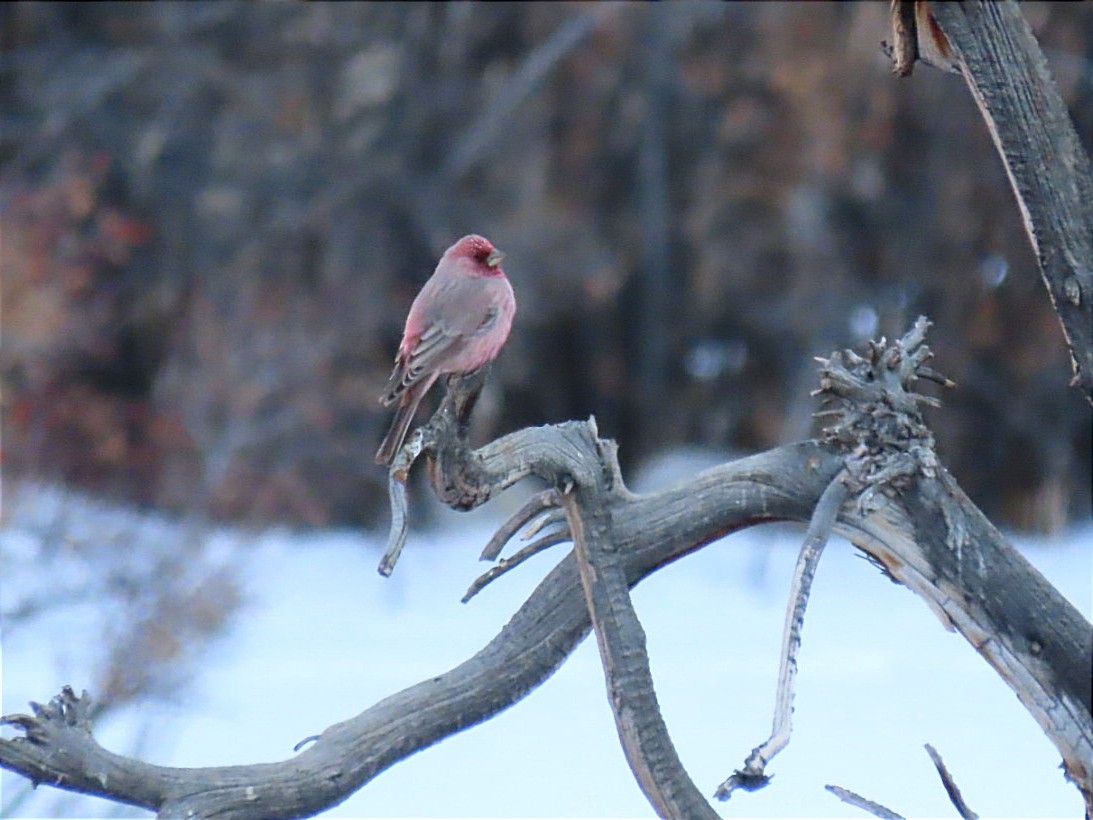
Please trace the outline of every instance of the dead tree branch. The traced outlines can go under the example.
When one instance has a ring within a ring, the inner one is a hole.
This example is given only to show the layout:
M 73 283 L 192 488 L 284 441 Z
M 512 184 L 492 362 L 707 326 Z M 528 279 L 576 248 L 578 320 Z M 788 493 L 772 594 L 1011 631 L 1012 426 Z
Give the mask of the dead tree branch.
M 979 820 L 979 815 L 970 809 L 966 803 L 954 779 L 944 763 L 940 755 L 932 745 L 927 743 L 925 748 L 936 768 L 948 795 L 962 820 Z
M 1073 381 L 1093 404 L 1093 170 L 1031 29 L 1014 0 L 970 0 L 960 3 L 893 0 L 893 57 L 896 74 L 909 75 L 915 57 L 943 68 L 957 64 L 990 132 L 1012 186 L 1027 233 L 1068 344 L 1074 374 Z
M 0 741 L 0 764 L 37 782 L 101 796 L 158 811 L 161 817 L 216 814 L 228 818 L 305 818 L 336 804 L 393 764 L 439 740 L 486 719 L 522 698 L 551 674 L 587 634 L 591 626 L 575 558 L 571 553 L 557 565 L 499 634 L 476 655 L 450 671 L 387 698 L 356 717 L 330 727 L 298 755 L 276 764 L 189 769 L 161 768 L 111 754 L 96 744 L 87 726 L 66 721 L 51 712 L 5 719 L 28 735 Z M 609 502 L 617 526 L 615 547 L 622 558 L 627 583 L 632 585 L 658 568 L 736 529 L 769 520 L 807 520 L 816 499 L 838 469 L 835 452 L 821 444 L 803 442 L 722 466 L 656 495 L 635 497 L 616 486 Z M 591 438 L 585 422 L 518 431 L 475 451 L 475 459 L 453 470 L 441 488 L 452 501 L 489 497 L 494 489 L 511 483 L 533 463 L 564 486 L 574 467 L 597 455 L 582 448 Z M 75 695 L 64 699 L 74 707 Z
M 1060 751 L 1067 775 L 1093 802 L 1089 761 L 1093 759 L 1093 726 L 1089 687 L 1093 632 L 1088 622 L 1011 547 L 969 501 L 913 429 L 902 429 L 891 409 L 912 398 L 897 390 L 902 367 L 925 368 L 925 358 L 900 356 L 881 344 L 865 357 L 833 356 L 824 370 L 825 390 L 868 397 L 857 413 L 845 415 L 826 440 L 792 444 L 708 470 L 658 493 L 638 496 L 628 492 L 618 472 L 613 445 L 598 438 L 593 422 L 571 423 L 520 430 L 472 451 L 462 435 L 477 390 L 474 383 L 453 382 L 439 412 L 409 443 L 410 452 L 425 456 L 436 494 L 457 510 L 479 506 L 526 475 L 539 475 L 559 493 L 577 547 L 552 570 L 499 634 L 474 656 L 448 672 L 413 686 L 326 730 L 300 753 L 276 764 L 185 769 L 159 767 L 109 753 L 97 744 L 85 719 L 86 701 L 68 690 L 32 714 L 4 718 L 20 735 L 0 740 L 0 764 L 36 782 L 93 794 L 156 811 L 162 817 L 292 818 L 310 816 L 339 802 L 397 761 L 510 706 L 552 674 L 595 624 L 620 734 L 638 779 L 659 811 L 674 816 L 709 816 L 676 761 L 652 692 L 640 624 L 629 620 L 627 589 L 660 567 L 740 528 L 775 520 L 809 521 L 821 495 L 843 468 L 877 485 L 875 493 L 856 492 L 859 503 L 842 505 L 835 529 L 929 603 L 945 625 L 957 629 L 1004 678 Z M 869 429 L 891 438 L 891 461 L 869 458 Z M 883 362 L 890 376 L 854 385 L 857 371 Z M 925 328 L 922 322 L 903 341 L 906 351 Z
M 596 636 L 610 702 L 623 750 L 640 787 L 661 817 L 714 818 L 718 816 L 704 799 L 682 765 L 669 736 L 658 705 L 647 655 L 645 633 L 633 608 L 625 568 L 625 556 L 617 550 L 615 527 L 609 502 L 614 487 L 621 485 L 614 444 L 597 439 L 593 422 L 589 422 L 590 446 L 600 450 L 597 468 L 574 478 L 574 490 L 562 499 L 572 537 L 585 600 Z
M 806 608 L 819 559 L 834 527 L 840 509 L 848 493 L 846 482 L 848 476 L 844 468 L 833 478 L 818 500 L 795 568 L 784 629 L 774 717 L 771 734 L 767 740 L 753 749 L 745 761 L 744 768 L 736 771 L 716 789 L 715 797 L 726 801 L 736 789 L 756 790 L 770 783 L 770 777 L 765 772 L 766 765 L 788 745 L 792 729 L 792 716 L 798 653 Z
M 825 789 L 846 803 L 862 809 L 882 820 L 904 820 L 904 816 L 897 813 L 880 804 L 870 800 L 850 790 L 834 785 L 826 785 Z

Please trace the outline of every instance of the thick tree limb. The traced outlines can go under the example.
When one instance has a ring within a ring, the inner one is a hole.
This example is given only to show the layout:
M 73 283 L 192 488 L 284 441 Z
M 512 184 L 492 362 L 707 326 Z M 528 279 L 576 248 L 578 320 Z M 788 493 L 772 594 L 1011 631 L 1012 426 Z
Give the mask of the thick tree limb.
M 989 130 L 1009 178 L 1043 277 L 1067 340 L 1074 374 L 1073 381 L 1093 404 L 1093 169 L 1048 69 L 1047 62 L 1015 0 L 973 0 L 929 3 L 915 2 L 918 57 L 925 52 L 927 44 L 941 44 L 946 54 L 955 59 Z M 897 73 L 911 73 L 906 44 L 893 50 Z M 892 14 L 905 27 L 907 1 L 902 0 Z
M 624 555 L 616 549 L 616 530 L 608 500 L 621 484 L 613 443 L 592 439 L 588 446 L 600 449 L 599 461 L 588 464 L 595 469 L 574 478 L 574 490 L 562 497 L 572 537 L 585 600 L 596 635 L 610 701 L 623 750 L 639 784 L 658 814 L 667 818 L 718 818 L 684 769 L 670 739 L 657 702 L 646 647 L 645 635 L 630 598 Z
M 319 740 L 294 757 L 276 764 L 186 769 L 158 767 L 111 754 L 96 744 L 85 727 L 40 717 L 49 730 L 45 743 L 23 738 L 0 740 L 0 764 L 36 781 L 119 800 L 159 812 L 161 817 L 183 817 L 188 812 L 234 818 L 288 818 L 309 816 L 338 803 L 388 767 L 430 744 L 486 719 L 515 702 L 548 677 L 588 633 L 590 622 L 575 558 L 570 554 L 558 564 L 498 635 L 475 656 L 450 671 L 387 698 L 356 717 L 325 729 Z M 838 462 L 833 451 L 819 444 L 805 443 L 782 448 L 703 473 L 690 482 L 652 496 L 632 497 L 619 487 L 611 502 L 626 581 L 631 585 L 663 565 L 735 529 L 767 520 L 806 520 L 818 496 L 834 474 Z M 487 496 L 485 488 L 509 483 L 532 462 L 563 483 L 572 467 L 587 457 L 580 444 L 590 440 L 586 423 L 520 430 L 475 452 L 478 469 L 456 470 L 445 492 L 458 499 Z M 58 758 L 56 748 L 78 749 L 78 753 Z M 104 785 L 93 773 L 111 771 Z
M 161 817 L 289 818 L 310 816 L 339 802 L 397 761 L 508 707 L 548 677 L 590 630 L 590 604 L 612 669 L 631 670 L 610 685 L 617 717 L 637 719 L 634 703 L 650 713 L 622 731 L 643 786 L 665 814 L 691 804 L 663 744 L 668 740 L 651 694 L 635 701 L 646 659 L 630 654 L 642 643 L 639 625 L 626 623 L 625 590 L 658 568 L 741 527 L 774 520 L 809 521 L 821 493 L 844 466 L 879 488 L 842 507 L 835 529 L 887 569 L 888 574 L 920 595 L 949 626 L 958 629 L 1007 681 L 1062 754 L 1066 772 L 1090 802 L 1093 731 L 1089 687 L 1093 629 L 998 533 L 967 499 L 914 430 L 900 432 L 886 379 L 855 385 L 855 371 L 868 362 L 887 361 L 894 380 L 903 366 L 922 368 L 925 358 L 894 356 L 881 345 L 867 356 L 827 359 L 823 379 L 827 392 L 875 396 L 862 412 L 833 426 L 827 441 L 789 445 L 709 470 L 655 494 L 635 497 L 621 483 L 611 444 L 599 440 L 591 423 L 573 423 L 521 430 L 471 452 L 461 436 L 460 411 L 471 395 L 456 383 L 433 420 L 415 435 L 412 448 L 427 455 L 437 495 L 457 509 L 477 506 L 528 474 L 539 475 L 560 492 L 575 537 L 583 547 L 601 541 L 583 560 L 585 579 L 573 553 L 558 564 L 498 635 L 473 657 L 448 672 L 393 695 L 351 719 L 328 728 L 300 754 L 276 764 L 186 769 L 159 767 L 109 753 L 96 744 L 82 715 L 87 704 L 68 691 L 34 714 L 5 717 L 23 736 L 0 740 L 0 765 L 40 782 L 89 793 L 158 811 Z M 892 459 L 875 459 L 846 445 L 866 442 L 871 418 L 882 436 L 904 436 L 904 447 L 893 446 Z M 906 348 L 926 328 L 915 325 Z

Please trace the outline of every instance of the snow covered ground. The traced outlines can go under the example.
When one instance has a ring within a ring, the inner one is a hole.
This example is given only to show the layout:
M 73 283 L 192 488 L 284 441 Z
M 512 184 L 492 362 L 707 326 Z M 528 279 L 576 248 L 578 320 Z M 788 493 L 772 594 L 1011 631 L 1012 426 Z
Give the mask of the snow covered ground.
M 215 643 L 177 707 L 162 705 L 105 720 L 97 732 L 106 747 L 167 765 L 196 766 L 272 761 L 291 756 L 293 745 L 398 690 L 460 663 L 493 636 L 567 547 L 558 547 L 488 588 L 467 606 L 458 602 L 468 583 L 485 567 L 475 559 L 500 517 L 490 509 L 464 515 L 443 511 L 436 529 L 414 532 L 392 578 L 375 573 L 383 537 L 355 532 L 291 533 L 274 530 L 253 536 L 244 570 L 246 603 L 225 637 Z M 769 767 L 775 778 L 767 789 L 717 805 L 723 815 L 755 817 L 865 817 L 823 790 L 827 782 L 843 786 L 910 816 L 953 816 L 953 811 L 922 744 L 936 746 L 973 809 L 987 817 L 1081 817 L 1081 802 L 1058 768 L 1059 756 L 1005 684 L 957 634 L 947 632 L 914 594 L 887 581 L 843 540 L 833 540 L 822 560 L 805 626 L 792 743 Z M 645 629 L 661 706 L 681 758 L 700 789 L 711 792 L 769 732 L 785 597 L 802 530 L 780 527 L 739 532 L 655 574 L 634 591 Z M 507 712 L 424 751 L 383 774 L 326 817 L 652 817 L 619 749 L 594 644 L 587 640 L 555 676 Z M 24 711 L 27 699 L 46 700 L 64 684 L 86 687 L 95 639 L 84 621 L 72 614 L 49 621 L 49 634 L 15 632 L 3 644 L 3 711 Z M 1014 538 L 1027 556 L 1087 617 L 1092 607 L 1093 526 L 1053 539 Z M 20 803 L 17 816 L 147 816 L 80 796 L 58 805 L 53 790 L 43 789 Z M 22 493 L 14 510 L 8 501 L 0 548 L 10 558 L 33 551 L 21 522 L 28 506 L 59 503 L 45 490 L 35 503 Z M 0 806 L 24 786 L 22 781 L 4 772 Z M 239 532 L 215 532 L 227 553 Z

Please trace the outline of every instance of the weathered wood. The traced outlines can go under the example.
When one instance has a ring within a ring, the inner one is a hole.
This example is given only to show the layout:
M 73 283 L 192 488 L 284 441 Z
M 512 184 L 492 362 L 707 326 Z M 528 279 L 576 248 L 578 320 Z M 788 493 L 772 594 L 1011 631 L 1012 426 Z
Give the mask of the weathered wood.
M 967 0 L 959 3 L 943 2 L 928 5 L 957 61 L 995 144 L 1013 188 L 1043 278 L 1067 340 L 1074 373 L 1073 381 L 1093 404 L 1093 170 L 1037 43 L 1015 0 Z
M 623 750 L 636 780 L 658 814 L 666 818 L 718 818 L 686 772 L 671 741 L 658 704 L 648 659 L 645 634 L 630 598 L 624 556 L 616 547 L 616 528 L 611 509 L 611 496 L 624 491 L 612 443 L 591 439 L 588 444 L 591 455 L 585 473 L 575 477 L 572 491 L 563 495 L 562 502 L 568 520 L 584 596 L 597 641 L 612 711 Z
M 107 752 L 94 740 L 87 717 L 91 702 L 67 689 L 47 704 L 2 720 L 25 736 L 0 740 L 0 765 L 38 781 L 159 811 L 161 817 L 216 816 L 246 818 L 305 817 L 334 805 L 400 759 L 505 709 L 549 676 L 595 624 L 621 738 L 639 781 L 658 811 L 668 816 L 705 816 L 709 809 L 678 764 L 656 705 L 639 625 L 625 589 L 658 568 L 740 527 L 771 520 L 808 520 L 822 491 L 848 462 L 846 442 L 840 439 L 791 445 L 711 470 L 655 495 L 636 497 L 606 477 L 617 475 L 608 444 L 597 439 L 593 425 L 573 423 L 520 431 L 471 453 L 461 438 L 476 392 L 460 407 L 457 398 L 415 442 L 402 467 L 426 452 L 439 497 L 456 509 L 479 506 L 524 476 L 538 474 L 560 490 L 576 544 L 493 641 L 456 669 L 387 698 L 356 717 L 328 728 L 304 752 L 282 763 L 196 769 L 162 768 Z M 1087 621 L 1008 544 L 932 457 L 932 445 L 916 440 L 880 471 L 884 481 L 855 508 L 843 510 L 835 528 L 930 604 L 946 626 L 957 629 L 1001 675 L 1059 750 L 1067 776 L 1077 784 L 1093 814 L 1093 631 Z M 895 9 L 903 41 L 897 43 L 900 73 L 909 73 L 914 57 L 924 59 L 926 33 L 944 61 L 956 59 L 998 148 L 1070 349 L 1076 382 L 1093 402 L 1093 173 L 1031 32 L 1013 1 L 966 0 Z M 850 371 L 834 360 L 825 375 L 831 389 L 858 390 Z M 912 29 L 918 38 L 913 49 L 906 39 Z
M 838 786 L 829 784 L 824 788 L 847 804 L 860 808 L 876 817 L 886 820 L 904 820 L 903 816 L 883 805 L 868 799 L 852 791 Z
M 893 62 L 893 73 L 901 77 L 909 76 L 913 72 L 914 64 L 918 57 L 914 2 L 910 0 L 890 0 L 890 19 L 891 41 L 881 44 Z
M 1079 787 L 1088 807 L 1093 808 L 1093 710 L 1091 688 L 1093 677 L 1093 630 L 1077 610 L 1005 540 L 985 516 L 975 507 L 946 470 L 934 480 L 920 481 L 902 500 L 901 509 L 908 517 L 907 532 L 914 533 L 930 573 L 927 594 L 950 622 L 1000 674 L 1060 751 L 1067 776 Z
M 937 751 L 931 744 L 927 743 L 925 748 L 941 779 L 946 792 L 962 820 L 979 820 L 979 815 L 970 809 L 963 797 L 954 779 Z
M 800 648 L 805 613 L 818 563 L 838 517 L 838 513 L 848 494 L 846 470 L 841 470 L 822 493 L 817 503 L 796 564 L 789 596 L 789 605 L 783 631 L 783 641 L 771 733 L 768 739 L 753 749 L 746 759 L 742 770 L 737 770 L 716 789 L 715 797 L 726 801 L 736 789 L 756 790 L 767 785 L 771 779 L 765 770 L 770 761 L 788 745 L 792 730 L 792 717 L 798 652 Z
M 946 626 L 956 628 L 1009 684 L 1061 753 L 1067 774 L 1092 803 L 1093 718 L 1089 687 L 1093 654 L 1093 627 L 988 523 L 935 458 L 928 429 L 901 411 L 925 399 L 902 389 L 908 372 L 928 374 L 921 321 L 897 346 L 873 345 L 865 358 L 851 354 L 824 360 L 823 390 L 851 401 L 856 409 L 827 430 L 826 440 L 797 443 L 719 466 L 652 495 L 637 496 L 625 491 L 610 442 L 598 440 L 593 423 L 571 423 L 521 430 L 470 452 L 460 434 L 468 411 L 457 384 L 431 423 L 417 433 L 411 449 L 428 454 L 436 493 L 454 508 L 476 507 L 524 476 L 536 474 L 557 488 L 585 555 L 580 563 L 572 553 L 560 562 L 495 638 L 466 663 L 381 701 L 356 717 L 328 728 L 304 751 L 282 763 L 189 769 L 154 766 L 107 752 L 96 743 L 86 722 L 87 703 L 67 691 L 34 714 L 3 718 L 25 736 L 0 740 L 0 764 L 30 779 L 155 810 L 163 817 L 291 818 L 311 816 L 345 799 L 382 771 L 420 749 L 490 717 L 520 699 L 555 671 L 590 629 L 590 606 L 607 663 L 609 687 L 634 769 L 659 811 L 672 816 L 705 816 L 688 781 L 680 780 L 649 678 L 640 624 L 628 617 L 626 589 L 661 567 L 741 527 L 777 520 L 809 521 L 821 494 L 840 470 L 848 469 L 858 503 L 842 505 L 835 529 L 930 604 Z
M 41 716 L 32 725 L 49 727 L 43 743 L 24 739 L 0 740 L 0 765 L 40 782 L 142 806 L 166 817 L 183 817 L 189 812 L 233 818 L 290 818 L 310 816 L 341 801 L 391 765 L 445 737 L 488 718 L 517 701 L 546 679 L 589 632 L 590 622 L 575 559 L 571 553 L 558 564 L 498 635 L 472 658 L 452 670 L 385 699 L 354 718 L 327 728 L 317 741 L 292 758 L 273 764 L 185 769 L 159 767 L 109 753 L 97 745 L 85 727 Z M 630 585 L 664 565 L 733 530 L 767 520 L 805 520 L 838 465 L 833 453 L 821 445 L 807 443 L 784 447 L 703 473 L 690 482 L 651 496 L 615 498 L 611 508 L 618 526 L 616 547 L 625 558 L 623 568 Z M 485 486 L 503 486 L 534 462 L 564 485 L 571 462 L 579 457 L 585 424 L 569 424 L 518 431 L 479 450 L 446 492 L 453 498 L 486 497 Z M 80 750 L 76 755 L 56 756 L 60 747 Z M 94 773 L 110 771 L 105 784 Z
M 95 794 L 179 817 L 190 811 L 236 818 L 303 818 L 336 804 L 391 765 L 449 735 L 485 720 L 523 697 L 551 674 L 588 632 L 590 623 L 575 559 L 570 554 L 558 564 L 500 633 L 474 657 L 444 674 L 389 697 L 354 718 L 326 729 L 315 743 L 291 759 L 272 764 L 194 769 L 159 768 L 101 750 L 84 727 L 45 715 L 11 721 L 39 738 L 0 740 L 0 765 L 40 782 Z M 845 509 L 836 530 L 879 561 L 891 575 L 924 598 L 946 622 L 960 630 L 1019 694 L 1063 754 L 1069 776 L 1088 787 L 1088 772 L 1080 767 L 1093 758 L 1093 725 L 1088 706 L 1089 660 L 1093 637 L 1089 624 L 974 509 L 944 471 L 936 480 L 921 480 L 928 499 L 903 508 L 913 494 L 878 497 L 879 506 L 863 515 Z M 739 528 L 766 521 L 810 519 L 813 506 L 840 467 L 840 456 L 832 445 L 806 441 L 726 464 L 650 496 L 613 495 L 610 508 L 627 581 L 632 585 L 658 568 Z M 489 496 L 482 488 L 507 484 L 534 466 L 564 484 L 579 453 L 583 423 L 521 430 L 481 448 L 445 491 L 453 498 Z M 96 774 L 109 772 L 104 784 Z

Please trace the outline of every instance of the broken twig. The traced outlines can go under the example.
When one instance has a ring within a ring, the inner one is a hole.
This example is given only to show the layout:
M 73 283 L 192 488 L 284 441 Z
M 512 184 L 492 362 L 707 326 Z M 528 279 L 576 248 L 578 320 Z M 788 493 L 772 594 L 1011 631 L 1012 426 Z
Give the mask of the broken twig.
M 960 791 L 938 752 L 931 744 L 927 743 L 925 748 L 936 768 L 948 795 L 951 801 L 963 820 L 978 820 L 979 815 L 970 809 L 965 802 Z
M 839 511 L 848 494 L 846 483 L 847 473 L 843 469 L 828 485 L 817 503 L 795 568 L 784 630 L 774 717 L 771 735 L 765 742 L 752 750 L 741 770 L 737 770 L 716 789 L 715 797 L 726 801 L 738 787 L 752 792 L 768 784 L 771 778 L 765 773 L 765 766 L 788 744 L 792 729 L 792 717 L 797 661 L 805 612 L 819 559 L 836 522 Z
M 563 528 L 546 534 L 518 551 L 508 558 L 500 561 L 489 570 L 475 579 L 462 597 L 461 602 L 467 603 L 493 581 L 520 565 L 530 558 L 548 548 L 570 540 L 568 528 Z
M 558 508 L 560 497 L 556 489 L 550 488 L 530 496 L 526 503 L 500 527 L 484 548 L 480 556 L 480 560 L 496 560 L 505 545 L 523 528 L 531 524 L 546 511 L 555 508 L 560 515 L 558 520 L 564 520 L 564 516 Z M 525 533 L 525 540 L 533 536 L 535 532 Z
M 903 816 L 880 804 L 866 798 L 850 790 L 834 785 L 825 785 L 825 789 L 836 796 L 845 803 L 858 807 L 883 820 L 904 820 Z

